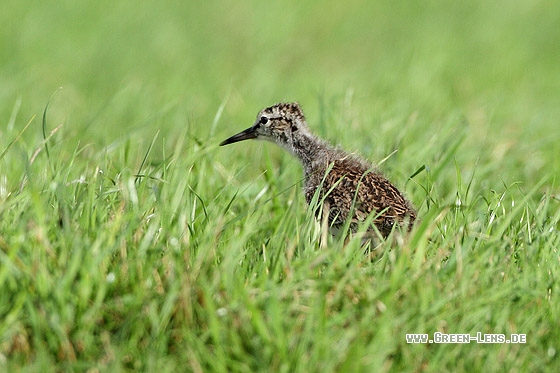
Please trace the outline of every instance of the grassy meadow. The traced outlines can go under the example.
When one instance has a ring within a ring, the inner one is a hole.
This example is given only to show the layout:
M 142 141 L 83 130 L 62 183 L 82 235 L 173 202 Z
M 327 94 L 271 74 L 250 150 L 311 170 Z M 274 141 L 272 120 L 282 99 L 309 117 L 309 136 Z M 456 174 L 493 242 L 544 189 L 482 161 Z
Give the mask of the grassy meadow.
M 552 0 L 395 3 L 388 0 L 373 1 L 195 2 L 151 1 L 7 1 L 0 15 L 0 311 L 0 372 L 86 371 L 91 372 L 323 372 L 560 371 L 560 150 L 560 6 Z M 302 171 L 296 159 L 272 144 L 251 141 L 219 148 L 219 141 L 251 125 L 260 109 L 280 101 L 300 101 L 312 129 L 322 137 L 373 161 L 415 203 L 421 219 L 406 240 L 388 239 L 372 261 L 365 257 L 359 241 L 330 238 L 324 249 L 319 246 L 320 229 L 301 192 Z M 526 343 L 408 344 L 406 333 L 436 334 L 526 334 Z

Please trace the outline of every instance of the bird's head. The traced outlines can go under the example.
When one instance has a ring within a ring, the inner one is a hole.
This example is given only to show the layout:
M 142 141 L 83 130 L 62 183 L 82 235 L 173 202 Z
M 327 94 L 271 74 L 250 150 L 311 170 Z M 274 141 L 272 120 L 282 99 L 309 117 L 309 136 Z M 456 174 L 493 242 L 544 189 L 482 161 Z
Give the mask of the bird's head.
M 249 139 L 260 139 L 274 142 L 286 148 L 293 148 L 294 138 L 302 134 L 308 133 L 308 129 L 306 124 L 304 115 L 298 103 L 279 103 L 260 111 L 255 122 L 252 126 L 241 132 L 228 138 L 220 143 L 221 146 Z

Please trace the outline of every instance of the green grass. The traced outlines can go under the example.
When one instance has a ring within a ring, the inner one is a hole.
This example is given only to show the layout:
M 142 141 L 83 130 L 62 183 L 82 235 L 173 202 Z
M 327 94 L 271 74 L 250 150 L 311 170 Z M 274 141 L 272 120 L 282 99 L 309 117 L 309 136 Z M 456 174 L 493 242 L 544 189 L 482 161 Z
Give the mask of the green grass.
M 560 114 L 560 8 L 552 1 L 477 1 L 462 5 L 443 1 L 413 4 L 391 2 L 228 2 L 213 0 L 200 5 L 169 2 L 41 2 L 32 5 L 10 0 L 1 14 L 0 57 L 0 305 L 0 371 L 278 371 L 282 372 L 385 371 L 558 371 L 560 365 L 558 280 L 560 235 L 558 129 Z M 319 248 L 320 229 L 305 205 L 298 162 L 274 145 L 254 142 L 219 148 L 218 142 L 251 124 L 259 109 L 282 100 L 299 100 L 313 129 L 322 136 L 378 163 L 389 155 L 380 167 L 416 205 L 421 219 L 405 242 L 386 241 L 374 261 L 364 257 L 358 239 L 345 243 L 330 237 L 326 249 Z M 526 334 L 526 344 L 407 344 L 406 333 Z

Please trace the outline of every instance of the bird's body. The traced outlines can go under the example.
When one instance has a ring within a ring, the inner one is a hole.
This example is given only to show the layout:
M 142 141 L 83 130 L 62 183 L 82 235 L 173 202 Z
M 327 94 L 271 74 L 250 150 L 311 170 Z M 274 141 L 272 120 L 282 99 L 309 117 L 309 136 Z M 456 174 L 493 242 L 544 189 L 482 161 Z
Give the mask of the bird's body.
M 364 221 L 373 214 L 373 223 L 383 238 L 387 237 L 396 224 L 409 230 L 416 218 L 416 212 L 400 191 L 367 161 L 333 146 L 311 133 L 298 103 L 280 103 L 265 109 L 260 112 L 253 126 L 223 141 L 220 146 L 248 139 L 262 139 L 274 142 L 288 150 L 301 161 L 304 173 L 304 190 L 307 203 L 311 204 L 314 199 L 319 203 L 322 218 L 326 218 L 332 232 L 336 232 L 350 219 L 350 230 L 355 231 L 359 222 Z

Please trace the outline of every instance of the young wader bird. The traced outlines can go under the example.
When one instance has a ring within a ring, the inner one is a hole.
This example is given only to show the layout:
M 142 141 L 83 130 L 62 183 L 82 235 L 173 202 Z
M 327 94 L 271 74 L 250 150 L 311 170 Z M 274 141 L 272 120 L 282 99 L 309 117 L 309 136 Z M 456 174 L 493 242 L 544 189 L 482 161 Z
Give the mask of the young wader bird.
M 307 203 L 310 204 L 317 192 L 321 218 L 327 219 L 330 233 L 336 234 L 350 218 L 350 230 L 355 232 L 359 222 L 365 221 L 369 215 L 373 215 L 373 226 L 368 229 L 367 234 L 372 239 L 376 234 L 375 229 L 385 239 L 397 224 L 402 229 L 410 230 L 416 218 L 416 213 L 412 205 L 396 187 L 389 181 L 369 162 L 359 157 L 332 146 L 312 133 L 308 127 L 303 113 L 298 103 L 280 103 L 261 110 L 253 126 L 221 142 L 221 146 L 249 139 L 260 139 L 274 142 L 290 152 L 300 160 L 304 173 L 304 190 Z

